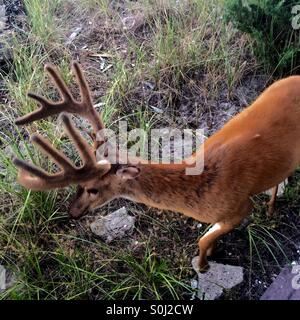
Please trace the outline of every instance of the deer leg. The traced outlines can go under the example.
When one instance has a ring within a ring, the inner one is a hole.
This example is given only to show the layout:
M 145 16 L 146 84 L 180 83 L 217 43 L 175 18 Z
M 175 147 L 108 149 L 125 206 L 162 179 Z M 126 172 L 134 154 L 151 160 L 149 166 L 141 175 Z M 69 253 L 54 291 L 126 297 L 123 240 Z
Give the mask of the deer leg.
M 228 222 L 218 222 L 213 225 L 205 235 L 201 237 L 198 243 L 199 247 L 200 254 L 199 255 L 199 266 L 200 272 L 204 272 L 204 271 L 208 270 L 209 265 L 208 267 L 207 257 L 208 253 L 212 253 L 212 250 L 217 239 L 221 236 L 227 233 L 233 229 L 235 225 Z
M 215 249 L 216 245 L 216 240 L 207 250 L 207 255 L 208 257 L 212 255 Z
M 278 189 L 278 185 L 273 188 L 272 189 L 272 194 L 270 199 L 268 203 L 267 204 L 268 207 L 267 212 L 267 216 L 270 217 L 273 215 L 275 207 L 275 203 L 277 196 Z
M 235 215 L 231 215 L 232 219 L 225 221 L 221 221 L 214 224 L 205 235 L 201 237 L 198 243 L 200 253 L 199 258 L 198 264 L 200 272 L 204 272 L 208 270 L 209 267 L 207 259 L 207 256 L 211 254 L 214 248 L 217 239 L 223 235 L 231 231 L 237 225 L 242 221 L 244 217 L 248 214 L 251 209 L 251 203 L 249 200 L 248 203 L 244 203 L 242 208 Z

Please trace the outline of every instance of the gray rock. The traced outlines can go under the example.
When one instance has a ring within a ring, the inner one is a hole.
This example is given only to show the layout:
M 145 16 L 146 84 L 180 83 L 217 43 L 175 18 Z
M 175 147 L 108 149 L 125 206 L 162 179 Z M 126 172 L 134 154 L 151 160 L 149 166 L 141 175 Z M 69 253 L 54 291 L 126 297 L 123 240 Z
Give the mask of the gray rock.
M 300 264 L 296 264 L 291 266 L 286 266 L 280 273 L 274 281 L 261 297 L 260 300 L 300 300 Z
M 164 111 L 160 108 L 154 106 L 150 106 L 150 107 L 154 112 L 159 113 L 164 113 Z
M 7 19 L 6 14 L 5 7 L 4 5 L 0 5 L 0 32 L 5 29 Z
M 7 70 L 7 62 L 12 60 L 12 49 L 10 45 L 7 44 L 10 42 L 11 36 L 11 31 L 7 29 L 7 18 L 6 14 L 5 5 L 1 5 L 1 1 L 0 4 L 0 70 Z
M 12 287 L 17 283 L 17 279 L 16 275 L 9 270 L 8 270 L 2 265 L 0 265 L 0 293 L 1 293 L 8 289 Z
M 67 45 L 70 45 L 75 39 L 82 30 L 82 26 L 80 26 L 76 28 L 71 34 L 68 38 L 66 42 Z
M 209 262 L 210 268 L 206 273 L 199 273 L 198 263 L 199 256 L 193 258 L 192 263 L 193 268 L 197 272 L 198 276 L 198 298 L 208 300 L 214 300 L 220 297 L 223 293 L 224 289 L 230 289 L 241 283 L 243 280 L 243 268 L 238 266 L 234 266 L 221 264 L 214 262 Z
M 5 270 L 4 266 L 0 265 L 0 292 L 6 289 L 6 268 Z
M 278 189 L 277 196 L 279 197 L 283 195 L 284 193 L 285 187 L 286 187 L 288 183 L 288 179 L 286 179 L 286 180 L 282 182 L 278 185 Z M 272 196 L 272 189 L 270 189 L 264 192 L 264 193 L 270 196 Z
M 18 148 L 20 153 L 24 155 L 27 155 L 28 153 L 27 147 L 30 150 L 32 150 L 33 147 L 32 146 L 28 141 L 26 146 L 26 143 L 24 141 L 20 141 L 18 144 Z M 11 159 L 12 158 L 16 155 L 16 153 L 11 145 L 7 145 L 4 150 L 6 156 Z
M 123 237 L 132 231 L 134 226 L 135 221 L 135 217 L 128 215 L 127 210 L 124 206 L 118 210 L 104 217 L 99 218 L 90 224 L 91 231 L 96 235 L 103 239 L 107 243 L 109 243 L 115 239 L 119 239 Z

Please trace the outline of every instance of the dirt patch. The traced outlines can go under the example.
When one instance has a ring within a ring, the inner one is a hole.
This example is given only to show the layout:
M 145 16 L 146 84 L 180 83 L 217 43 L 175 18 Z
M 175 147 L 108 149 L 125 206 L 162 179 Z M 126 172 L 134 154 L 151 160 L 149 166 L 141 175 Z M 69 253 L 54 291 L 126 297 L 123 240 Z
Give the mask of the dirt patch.
M 202 85 L 199 83 L 196 90 L 187 85 L 184 86 L 179 98 L 177 110 L 175 112 L 177 121 L 183 125 L 187 125 L 196 128 L 200 128 L 205 130 L 207 137 L 211 135 L 222 127 L 226 122 L 253 102 L 257 97 L 265 88 L 268 81 L 268 77 L 264 75 L 251 74 L 241 79 L 240 84 L 235 87 L 229 98 L 229 92 L 226 86 L 221 87 L 219 91 L 219 96 L 214 100 L 205 100 L 205 95 L 201 94 Z

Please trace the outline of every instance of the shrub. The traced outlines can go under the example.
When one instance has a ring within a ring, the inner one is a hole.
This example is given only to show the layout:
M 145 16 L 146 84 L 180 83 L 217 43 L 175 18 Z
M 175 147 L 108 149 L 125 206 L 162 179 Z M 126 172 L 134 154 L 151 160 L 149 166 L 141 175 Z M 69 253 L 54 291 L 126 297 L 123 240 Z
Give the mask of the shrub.
M 225 18 L 227 22 L 231 21 L 236 28 L 243 32 L 249 34 L 254 41 L 254 51 L 256 55 L 261 61 L 265 67 L 273 70 L 268 70 L 280 75 L 299 73 L 300 63 L 300 44 L 299 31 L 292 28 L 292 18 L 297 18 L 292 12 L 293 7 L 300 4 L 298 0 L 225 0 Z

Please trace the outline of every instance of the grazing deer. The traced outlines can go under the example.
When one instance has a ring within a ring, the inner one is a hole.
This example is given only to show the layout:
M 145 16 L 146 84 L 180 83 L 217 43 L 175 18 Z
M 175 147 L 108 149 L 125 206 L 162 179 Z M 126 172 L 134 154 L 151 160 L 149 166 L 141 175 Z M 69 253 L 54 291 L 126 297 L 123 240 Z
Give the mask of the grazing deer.
M 269 206 L 269 215 L 273 210 L 277 190 L 275 186 L 291 174 L 300 163 L 300 76 L 294 76 L 276 82 L 263 92 L 254 103 L 232 119 L 220 130 L 205 141 L 202 151 L 197 151 L 191 157 L 197 157 L 204 151 L 204 171 L 199 175 L 186 175 L 187 160 L 177 164 L 157 164 L 142 160 L 134 164 L 129 159 L 127 164 L 112 164 L 107 161 L 96 162 L 95 149 L 83 139 L 66 114 L 61 115 L 64 127 L 80 153 L 83 163 L 82 167 L 76 167 L 60 152 L 38 134 L 32 135 L 32 141 L 40 147 L 61 169 L 58 173 L 50 174 L 22 160 L 16 158 L 12 161 L 19 169 L 18 182 L 26 188 L 34 190 L 46 190 L 66 187 L 72 184 L 79 185 L 75 200 L 71 203 L 69 213 L 72 218 L 79 218 L 91 209 L 99 207 L 116 198 L 124 198 L 161 209 L 172 210 L 206 223 L 213 224 L 212 228 L 199 240 L 200 255 L 199 260 L 199 270 L 204 270 L 208 267 L 207 256 L 211 254 L 217 238 L 229 232 L 245 218 L 252 210 L 250 197 L 273 187 L 274 191 Z M 79 65 L 75 62 L 73 67 L 80 89 L 82 98 L 81 103 L 75 100 L 54 66 L 46 65 L 45 69 L 50 75 L 63 98 L 61 102 L 53 103 L 38 95 L 30 93 L 29 96 L 38 102 L 41 108 L 18 119 L 16 125 L 26 124 L 62 112 L 77 114 L 88 119 L 91 123 L 95 134 L 104 128 L 101 118 L 94 109 L 89 89 Z

